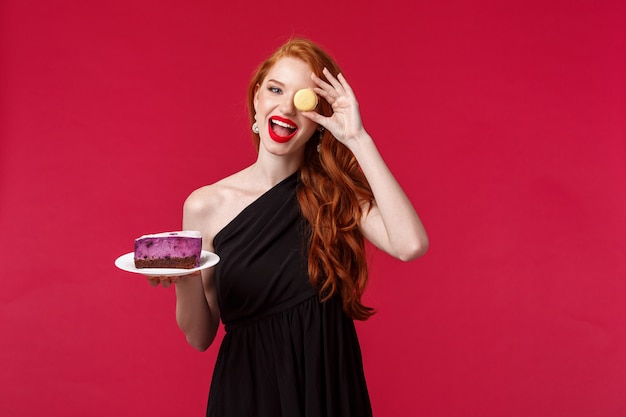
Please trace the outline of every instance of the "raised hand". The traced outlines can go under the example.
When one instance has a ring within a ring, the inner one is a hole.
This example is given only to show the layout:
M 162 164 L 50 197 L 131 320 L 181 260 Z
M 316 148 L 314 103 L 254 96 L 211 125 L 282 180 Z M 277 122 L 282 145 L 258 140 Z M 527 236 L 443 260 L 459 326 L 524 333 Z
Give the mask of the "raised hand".
M 325 68 L 323 72 L 329 82 L 324 81 L 313 73 L 311 77 L 318 87 L 314 88 L 315 93 L 325 99 L 332 107 L 333 113 L 329 118 L 315 112 L 304 112 L 303 114 L 330 131 L 336 139 L 348 146 L 350 145 L 351 141 L 356 140 L 364 133 L 358 102 L 352 89 L 342 74 L 338 74 L 336 78 Z

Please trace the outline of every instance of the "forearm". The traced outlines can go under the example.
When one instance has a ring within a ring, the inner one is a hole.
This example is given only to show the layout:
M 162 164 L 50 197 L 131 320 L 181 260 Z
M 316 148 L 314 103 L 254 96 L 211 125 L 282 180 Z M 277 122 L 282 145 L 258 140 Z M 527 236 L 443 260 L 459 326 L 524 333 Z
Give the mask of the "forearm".
M 378 212 L 380 219 L 370 218 L 369 221 L 374 224 L 369 229 L 372 240 L 393 256 L 405 260 L 414 259 L 424 254 L 428 247 L 428 238 L 422 223 L 411 202 L 381 156 L 372 138 L 363 130 L 361 134 L 347 145 L 355 156 L 372 190 Z M 371 230 L 375 230 L 376 236 L 372 236 Z M 379 226 L 375 223 L 383 223 Z
M 361 230 L 367 239 L 391 255 L 403 260 L 411 260 L 423 255 L 428 247 L 428 239 L 423 226 L 411 203 L 383 160 L 372 139 L 363 127 L 357 100 L 352 89 L 341 73 L 335 76 L 324 68 L 325 81 L 315 75 L 311 77 L 318 87 L 313 90 L 332 106 L 333 112 L 331 116 L 324 116 L 316 112 L 305 112 L 304 115 L 330 131 L 334 137 L 352 151 L 369 183 L 374 195 L 375 202 L 363 216 L 360 223 Z
M 176 284 L 176 319 L 179 327 L 184 333 L 189 344 L 198 350 L 203 351 L 207 349 L 214 340 L 219 324 L 219 314 L 216 305 L 212 309 L 209 304 L 201 278 L 198 276 L 189 276 L 179 280 Z

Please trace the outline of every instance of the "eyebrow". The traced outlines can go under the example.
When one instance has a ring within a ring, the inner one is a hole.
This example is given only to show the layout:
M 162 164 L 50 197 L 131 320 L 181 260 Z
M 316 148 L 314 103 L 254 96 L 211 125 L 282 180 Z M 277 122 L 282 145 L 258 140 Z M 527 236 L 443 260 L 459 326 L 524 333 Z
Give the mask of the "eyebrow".
M 268 79 L 267 82 L 268 83 L 272 82 L 278 84 L 283 85 L 285 84 L 277 80 L 273 79 Z

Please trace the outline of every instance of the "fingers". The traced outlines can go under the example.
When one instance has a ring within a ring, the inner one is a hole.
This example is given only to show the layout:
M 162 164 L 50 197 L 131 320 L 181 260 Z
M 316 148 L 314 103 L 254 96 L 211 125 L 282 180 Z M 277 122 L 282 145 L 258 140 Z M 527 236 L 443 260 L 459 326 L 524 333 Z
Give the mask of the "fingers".
M 201 276 L 201 271 L 197 271 L 186 275 L 178 276 L 146 276 L 151 286 L 156 287 L 160 284 L 165 288 L 171 287 L 171 284 L 175 284 L 181 279 L 185 277 Z
M 314 74 L 311 75 L 312 80 L 317 84 L 317 87 L 313 89 L 315 93 L 326 100 L 335 110 L 337 105 L 338 106 L 344 107 L 356 102 L 356 98 L 352 89 L 345 78 L 341 73 L 334 77 L 328 69 L 324 68 L 323 73 L 327 80 L 327 82 Z
M 312 74 L 312 78 L 316 83 L 321 90 L 328 91 L 334 89 L 340 94 L 348 92 L 352 92 L 351 88 L 342 73 L 338 73 L 337 77 L 333 76 L 331 72 L 327 68 L 323 68 L 323 73 L 328 81 L 322 79 L 314 74 Z
M 156 287 L 160 284 L 165 288 L 168 288 L 171 284 L 176 282 L 178 277 L 164 276 L 148 276 L 147 278 L 151 286 Z
M 318 87 L 313 89 L 317 94 L 325 99 L 328 103 L 332 105 L 336 99 L 339 93 L 336 89 L 332 83 L 332 81 L 337 82 L 327 69 L 324 69 L 324 74 L 330 82 L 327 82 L 314 74 L 311 75 L 311 77 Z
M 156 287 L 158 286 L 160 281 L 159 277 L 150 276 L 146 276 L 151 286 Z
M 320 89 L 323 91 L 326 89 L 328 89 L 332 86 L 314 73 L 311 73 L 311 77 L 313 81 L 317 84 L 319 88 L 316 89 Z
M 354 93 L 351 87 L 341 72 L 339 75 L 338 73 L 338 80 L 340 81 L 343 88 L 348 95 L 353 96 L 354 96 Z
M 327 68 L 324 68 L 323 72 L 327 79 L 333 87 L 340 94 L 346 93 L 342 84 L 338 79 L 333 76 Z M 343 78 L 341 74 L 338 74 L 338 76 Z
M 164 288 L 168 288 L 171 284 L 176 283 L 177 280 L 176 277 L 163 277 L 165 278 L 161 280 L 161 284 Z
M 328 118 L 314 111 L 305 111 L 307 112 L 302 112 L 303 115 L 311 120 L 316 123 L 326 128 L 327 128 L 326 123 L 326 121 Z

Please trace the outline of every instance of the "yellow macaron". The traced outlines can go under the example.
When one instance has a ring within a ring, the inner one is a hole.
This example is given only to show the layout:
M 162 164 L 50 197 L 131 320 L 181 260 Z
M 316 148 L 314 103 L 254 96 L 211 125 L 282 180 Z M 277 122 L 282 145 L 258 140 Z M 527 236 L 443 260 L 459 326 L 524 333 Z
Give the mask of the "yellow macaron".
M 318 103 L 318 97 L 312 89 L 306 88 L 307 89 L 302 89 L 296 92 L 294 96 L 294 104 L 297 109 L 301 111 L 309 111 L 314 110 Z

